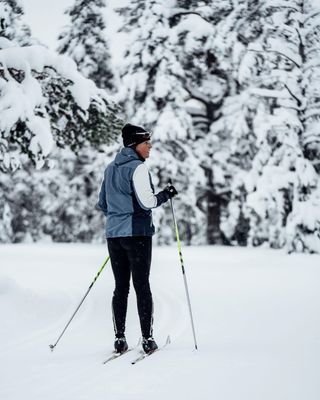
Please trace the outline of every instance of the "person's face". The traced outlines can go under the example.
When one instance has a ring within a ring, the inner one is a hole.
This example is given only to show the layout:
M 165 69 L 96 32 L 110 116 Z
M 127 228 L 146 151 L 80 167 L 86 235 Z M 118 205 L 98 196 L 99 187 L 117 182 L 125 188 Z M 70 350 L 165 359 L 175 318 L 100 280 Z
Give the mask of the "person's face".
M 151 148 L 152 148 L 152 144 L 151 144 L 150 140 L 143 142 L 137 145 L 135 149 L 136 149 L 136 151 L 143 159 L 147 159 L 149 157 Z

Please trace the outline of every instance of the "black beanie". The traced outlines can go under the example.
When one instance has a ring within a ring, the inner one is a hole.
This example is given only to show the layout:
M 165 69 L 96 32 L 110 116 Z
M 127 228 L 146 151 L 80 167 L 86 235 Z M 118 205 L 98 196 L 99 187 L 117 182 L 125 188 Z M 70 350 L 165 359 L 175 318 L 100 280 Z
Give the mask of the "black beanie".
M 128 123 L 123 126 L 122 131 L 123 145 L 126 147 L 135 147 L 135 146 L 148 140 L 150 140 L 151 134 L 143 128 L 139 126 L 133 125 L 129 123 Z

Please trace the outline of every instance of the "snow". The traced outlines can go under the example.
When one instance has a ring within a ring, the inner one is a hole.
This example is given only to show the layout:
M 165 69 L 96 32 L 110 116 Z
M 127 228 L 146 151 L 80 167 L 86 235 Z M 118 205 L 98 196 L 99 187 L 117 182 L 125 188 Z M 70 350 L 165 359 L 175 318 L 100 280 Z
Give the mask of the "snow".
M 54 343 L 79 303 L 106 256 L 106 246 L 49 244 L 29 245 L 1 245 L 0 308 L 3 322 L 0 327 L 1 365 L 0 398 L 8 400 L 20 400 L 24 398 L 38 400 L 100 400 L 104 398 L 115 400 L 158 400 L 169 399 L 270 400 L 318 400 L 320 392 L 318 365 L 320 353 L 320 330 L 319 319 L 320 297 L 318 286 L 320 277 L 319 256 L 297 254 L 288 256 L 283 251 L 222 247 L 184 247 L 183 251 L 194 317 L 199 350 L 193 351 L 193 341 L 180 266 L 176 247 L 154 248 L 151 278 L 155 305 L 155 337 L 159 344 L 164 343 L 167 334 L 171 334 L 172 344 L 162 351 L 134 366 L 129 363 L 136 355 L 136 350 L 106 366 L 101 364 L 112 349 L 113 335 L 110 303 L 113 287 L 113 277 L 108 264 L 55 350 L 50 352 L 48 345 Z M 140 335 L 133 288 L 130 296 L 127 326 L 127 336 L 130 346 L 135 345 Z
M 30 149 L 34 155 L 41 151 L 44 155 L 48 155 L 51 151 L 54 145 L 54 142 L 51 133 L 50 124 L 48 120 L 44 118 L 38 116 L 34 116 L 34 118 L 27 122 L 27 127 L 36 135 L 32 137 L 30 144 Z
M 77 67 L 75 63 L 71 58 L 62 55 L 58 55 L 42 46 L 33 45 L 35 46 L 17 47 L 12 47 L 0 50 L 0 62 L 8 68 L 13 68 L 24 71 L 27 75 L 32 70 L 42 73 L 45 67 L 50 67 L 55 69 L 60 74 L 66 78 L 71 80 L 73 84 L 70 90 L 76 102 L 83 110 L 87 110 L 90 104 L 90 100 L 96 95 L 97 89 L 92 81 L 85 78 L 77 71 Z M 28 84 L 32 78 L 33 85 L 27 88 L 31 89 L 37 81 L 28 75 L 27 76 L 29 79 Z M 36 86 L 35 90 L 39 93 L 39 89 Z
M 214 30 L 213 26 L 198 15 L 193 14 L 189 14 L 188 16 L 184 18 L 182 22 L 175 28 L 176 34 L 178 35 L 184 32 L 188 31 L 192 32 L 192 36 L 197 40 L 211 35 Z M 190 42 L 187 48 L 192 48 L 191 41 L 193 40 L 190 36 Z

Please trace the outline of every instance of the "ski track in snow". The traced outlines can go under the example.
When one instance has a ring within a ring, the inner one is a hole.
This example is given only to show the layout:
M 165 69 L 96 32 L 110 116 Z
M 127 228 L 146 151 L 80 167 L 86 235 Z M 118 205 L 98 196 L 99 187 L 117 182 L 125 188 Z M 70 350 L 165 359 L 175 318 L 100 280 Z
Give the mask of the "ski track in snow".
M 105 365 L 101 364 L 112 352 L 113 334 L 110 303 L 113 289 L 113 277 L 108 264 L 54 351 L 50 352 L 49 345 L 55 342 L 85 293 L 106 256 L 106 246 L 53 244 L 49 245 L 0 245 L 2 263 L 0 273 L 0 312 L 3 318 L 0 334 L 1 349 L 0 398 L 6 400 L 20 400 L 24 398 L 32 400 L 99 400 L 159 400 L 164 398 L 190 400 L 198 397 L 202 400 L 318 400 L 320 395 L 318 364 L 320 353 L 320 328 L 318 318 L 320 309 L 319 278 L 320 257 L 315 255 L 287 255 L 281 251 L 254 249 L 211 247 L 185 247 L 183 251 L 199 349 L 195 352 L 179 257 L 175 247 L 155 248 L 151 273 L 151 280 L 155 309 L 154 337 L 161 346 L 169 333 L 173 343 L 133 367 L 130 362 L 137 356 L 137 349 Z M 130 292 L 127 322 L 127 338 L 130 345 L 135 347 L 140 334 L 134 290 Z

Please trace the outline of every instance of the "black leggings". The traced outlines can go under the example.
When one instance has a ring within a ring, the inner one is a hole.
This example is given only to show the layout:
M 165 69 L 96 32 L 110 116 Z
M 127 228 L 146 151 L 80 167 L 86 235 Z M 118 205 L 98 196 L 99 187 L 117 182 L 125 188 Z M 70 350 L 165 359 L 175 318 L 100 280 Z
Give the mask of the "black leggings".
M 142 336 L 147 338 L 152 336 L 153 312 L 153 305 L 152 296 L 149 283 L 149 279 L 152 251 L 152 236 L 135 236 L 133 237 L 128 237 L 108 238 L 107 240 L 109 253 L 115 280 L 115 288 L 112 301 L 113 319 L 116 337 L 122 337 L 125 333 L 125 325 L 127 309 L 127 303 L 129 291 L 131 274 L 137 298 L 137 303 Z

